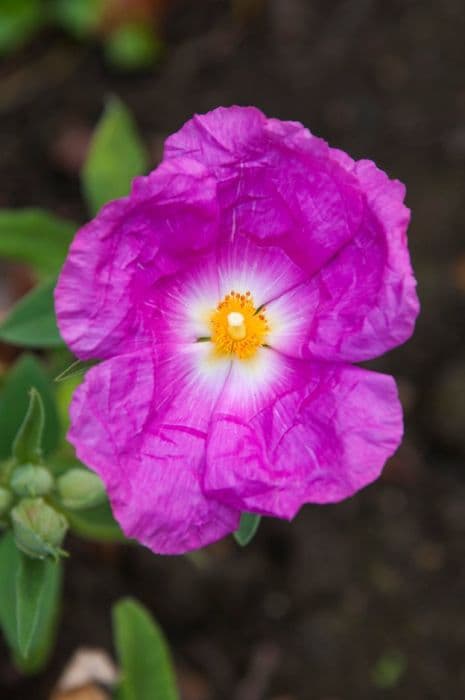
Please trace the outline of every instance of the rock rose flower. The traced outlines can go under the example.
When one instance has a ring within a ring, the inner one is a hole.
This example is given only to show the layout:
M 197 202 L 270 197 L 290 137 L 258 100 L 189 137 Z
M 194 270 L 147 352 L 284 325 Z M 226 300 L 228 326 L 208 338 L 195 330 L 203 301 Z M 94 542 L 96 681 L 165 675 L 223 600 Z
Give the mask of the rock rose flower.
M 298 123 L 268 119 L 256 108 L 230 107 L 194 117 L 166 141 L 163 163 L 147 177 L 136 178 L 130 196 L 107 204 L 76 236 L 56 287 L 56 309 L 61 334 L 78 358 L 102 360 L 88 372 L 72 401 L 70 438 L 80 459 L 104 479 L 115 515 L 125 533 L 159 553 L 179 553 L 206 545 L 237 529 L 241 511 L 292 519 L 304 503 L 330 503 L 346 498 L 377 478 L 387 458 L 395 451 L 402 437 L 402 414 L 393 378 L 351 364 L 373 358 L 404 342 L 411 335 L 419 307 L 405 238 L 410 215 L 403 202 L 405 188 L 367 160 L 355 162 L 345 153 L 331 148 Z

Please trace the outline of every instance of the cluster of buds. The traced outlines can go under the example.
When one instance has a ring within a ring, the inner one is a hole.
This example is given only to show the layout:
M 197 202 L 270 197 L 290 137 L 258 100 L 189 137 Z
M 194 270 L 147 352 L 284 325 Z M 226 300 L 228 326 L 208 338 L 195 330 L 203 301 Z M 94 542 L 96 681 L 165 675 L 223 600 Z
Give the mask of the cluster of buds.
M 71 468 L 57 477 L 43 462 L 41 445 L 44 423 L 44 410 L 41 398 L 37 391 L 32 388 L 28 411 L 13 443 L 11 459 L 0 465 L 0 527 L 5 528 L 12 528 L 17 547 L 28 556 L 40 559 L 48 557 L 57 558 L 64 553 L 62 546 L 68 527 L 66 511 L 90 508 L 99 504 L 105 499 L 104 487 L 98 476 L 82 467 Z

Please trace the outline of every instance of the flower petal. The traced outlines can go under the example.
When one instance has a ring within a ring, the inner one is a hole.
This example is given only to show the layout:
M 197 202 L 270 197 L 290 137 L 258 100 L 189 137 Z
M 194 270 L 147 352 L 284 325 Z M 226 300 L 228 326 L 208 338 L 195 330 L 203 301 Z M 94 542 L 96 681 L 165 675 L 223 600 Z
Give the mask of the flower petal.
M 165 147 L 165 158 L 188 155 L 211 168 L 219 181 L 219 195 L 223 235 L 229 240 L 239 231 L 258 241 L 279 245 L 295 263 L 303 268 L 308 275 L 316 271 L 327 261 L 351 238 L 358 227 L 363 213 L 363 198 L 356 177 L 330 157 L 330 150 L 324 141 L 314 136 L 300 124 L 270 119 L 254 108 L 232 107 L 216 109 L 204 115 L 197 115 L 183 126 L 181 130 L 167 139 Z
M 222 237 L 232 240 L 238 231 L 258 242 L 277 245 L 305 271 L 308 282 L 296 293 L 289 290 L 289 299 L 300 296 L 307 311 L 291 313 L 292 320 L 285 320 L 281 335 L 276 331 L 273 346 L 292 355 L 342 361 L 358 361 L 372 358 L 405 341 L 411 335 L 419 308 L 407 245 L 406 233 L 410 213 L 403 203 L 405 188 L 397 181 L 392 181 L 370 161 L 354 161 L 344 153 L 330 148 L 298 123 L 268 119 L 255 109 L 232 107 L 197 116 L 166 141 L 165 157 L 186 153 L 213 169 L 218 179 Z M 276 294 L 276 317 L 287 302 L 280 304 Z
M 409 220 L 409 211 L 403 204 L 403 187 L 400 183 L 391 181 L 371 163 L 361 161 L 354 167 L 366 189 L 368 206 L 359 230 L 352 240 L 317 273 L 308 281 L 298 286 L 279 299 L 268 305 L 268 315 L 272 326 L 275 330 L 270 339 L 271 346 L 285 353 L 299 357 L 319 358 L 327 360 L 356 362 L 373 358 L 404 342 L 411 336 L 419 310 L 415 279 L 412 272 L 407 246 L 406 231 Z
M 241 514 L 211 497 L 206 498 L 200 489 L 200 479 L 204 469 L 206 436 L 213 408 L 229 370 L 229 363 L 210 363 L 206 349 L 201 343 L 182 348 L 158 347 L 155 361 L 149 352 L 124 355 L 106 361 L 87 372 L 85 383 L 76 391 L 71 410 L 72 426 L 68 438 L 75 446 L 79 458 L 98 473 L 106 484 L 114 513 L 127 536 L 135 538 L 158 553 L 175 554 L 202 547 L 236 529 Z
M 287 359 L 300 377 L 301 385 L 286 392 L 277 392 L 275 399 L 250 419 L 243 416 L 217 412 L 212 422 L 207 444 L 207 465 L 203 483 L 205 492 L 233 508 L 291 519 L 304 503 L 325 503 L 338 501 L 348 497 L 378 477 L 386 460 L 397 448 L 402 436 L 402 413 L 392 377 L 345 365 L 305 362 Z
M 147 289 L 160 277 L 182 268 L 189 262 L 190 256 L 209 245 L 218 235 L 218 217 L 215 182 L 202 165 L 186 159 L 177 159 L 163 164 L 149 176 L 134 180 L 131 196 L 112 202 L 104 207 L 95 219 L 78 231 L 72 244 L 55 290 L 55 301 L 58 324 L 63 337 L 75 354 L 81 359 L 109 357 L 148 345 L 151 336 L 150 309 L 144 304 Z

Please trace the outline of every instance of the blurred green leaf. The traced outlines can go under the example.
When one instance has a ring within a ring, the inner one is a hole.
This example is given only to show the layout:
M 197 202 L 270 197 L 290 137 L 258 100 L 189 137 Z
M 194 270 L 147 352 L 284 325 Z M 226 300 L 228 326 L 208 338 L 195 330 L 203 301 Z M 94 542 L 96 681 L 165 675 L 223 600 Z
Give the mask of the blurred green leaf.
M 54 306 L 53 292 L 55 284 L 54 279 L 38 286 L 20 299 L 0 326 L 0 339 L 11 344 L 27 347 L 44 348 L 65 346 L 57 327 Z
M 162 52 L 163 46 L 151 27 L 147 24 L 135 23 L 127 23 L 116 30 L 109 35 L 105 43 L 105 51 L 107 59 L 115 66 L 120 69 L 129 71 L 144 68 L 153 65 L 159 58 Z
M 42 276 L 57 274 L 63 263 L 70 243 L 77 228 L 76 224 L 39 209 L 28 209 L 16 210 L 0 209 L 0 257 L 6 258 L 31 265 L 36 272 Z
M 18 646 L 21 656 L 28 660 L 32 642 L 35 636 L 42 636 L 42 630 L 39 629 L 40 613 L 46 599 L 54 587 L 54 581 L 56 574 L 56 564 L 48 560 L 37 560 L 21 555 L 17 573 L 16 588 L 16 606 L 17 626 Z
M 373 683 L 377 688 L 386 690 L 391 689 L 398 685 L 407 668 L 407 660 L 404 654 L 396 650 L 385 652 L 378 660 L 372 672 L 372 679 Z
M 98 27 L 104 7 L 104 0 L 55 0 L 50 7 L 55 21 L 57 22 L 78 39 L 82 39 L 88 37 Z
M 134 600 L 130 599 L 123 599 L 116 604 L 113 609 L 113 622 L 115 643 L 122 672 L 122 677 L 117 696 L 118 700 L 178 700 L 179 696 L 177 690 L 169 650 L 162 631 L 144 607 Z
M 42 447 L 45 456 L 54 450 L 57 446 L 60 435 L 60 429 L 54 395 L 50 384 L 39 362 L 32 355 L 23 355 L 17 362 L 6 376 L 4 383 L 0 392 L 0 459 L 5 459 L 10 456 L 14 439 L 28 409 L 29 403 L 29 391 L 33 387 L 40 393 L 44 405 L 46 418 L 43 435 Z
M 16 663 L 23 672 L 34 673 L 45 665 L 53 645 L 59 608 L 62 578 L 62 565 L 50 561 L 37 563 L 46 565 L 41 576 L 43 583 L 39 606 L 28 623 L 26 619 L 27 609 L 32 610 L 31 601 L 26 600 L 22 601 L 22 609 L 17 593 L 21 577 L 21 595 L 27 592 L 25 570 L 20 574 L 23 559 L 16 547 L 11 533 L 7 533 L 0 541 L 0 624 Z M 27 658 L 21 651 L 19 632 L 27 642 L 28 650 Z M 19 607 L 22 618 L 21 623 L 18 614 Z M 34 591 L 30 588 L 31 599 Z M 33 588 L 34 583 L 30 582 Z
M 30 38 L 32 34 L 40 29 L 43 22 L 43 7 L 42 0 L 1 0 L 0 5 L 0 54 L 10 51 L 18 47 Z
M 146 152 L 137 132 L 132 116 L 123 103 L 117 98 L 112 98 L 109 102 L 94 134 L 82 175 L 83 190 L 90 210 L 93 214 L 108 201 L 127 195 L 134 177 L 144 173 L 148 166 L 148 158 Z
M 30 391 L 30 397 L 28 409 L 23 422 L 14 440 L 12 452 L 19 464 L 36 463 L 41 459 L 42 453 L 41 449 L 45 418 L 43 402 L 40 395 L 34 387 Z
M 76 534 L 86 539 L 99 541 L 122 542 L 127 541 L 119 526 L 114 519 L 108 502 L 95 507 L 79 511 L 65 511 L 71 530 Z
M 15 599 L 16 601 L 16 576 L 19 565 L 20 555 L 16 547 L 12 534 L 8 531 L 0 540 L 0 625 L 9 647 L 14 651 L 18 650 L 17 633 L 16 608 Z
M 242 513 L 240 523 L 238 530 L 234 533 L 234 537 L 237 543 L 242 546 L 245 546 L 249 544 L 255 535 L 258 529 L 261 520 L 261 516 L 253 513 Z

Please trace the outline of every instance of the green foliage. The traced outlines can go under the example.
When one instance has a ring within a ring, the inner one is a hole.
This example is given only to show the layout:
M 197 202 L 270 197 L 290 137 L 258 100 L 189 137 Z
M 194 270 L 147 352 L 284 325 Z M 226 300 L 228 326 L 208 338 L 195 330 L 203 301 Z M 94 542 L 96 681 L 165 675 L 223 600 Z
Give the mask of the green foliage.
M 29 264 L 40 276 L 56 275 L 63 264 L 69 245 L 77 228 L 77 225 L 39 209 L 26 209 L 18 210 L 0 209 L 0 257 Z M 1 11 L 0 13 L 0 27 L 1 25 Z
M 407 668 L 407 660 L 404 654 L 396 650 L 385 652 L 378 660 L 372 672 L 372 680 L 374 685 L 379 689 L 388 690 L 396 687 L 405 673 Z
M 27 41 L 34 32 L 38 30 L 43 21 L 43 5 L 42 0 L 1 0 L 0 5 L 0 55 L 7 52 L 15 49 Z
M 18 643 L 21 655 L 26 658 L 29 656 L 31 644 L 37 631 L 37 627 L 40 619 L 40 614 L 45 599 L 50 593 L 50 588 L 53 588 L 57 565 L 47 560 L 35 560 L 23 555 L 20 559 L 16 583 L 16 608 Z
M 122 672 L 122 677 L 117 696 L 118 700 L 178 700 L 179 696 L 176 687 L 169 651 L 162 631 L 143 607 L 136 600 L 126 599 L 117 603 L 113 609 L 113 621 L 115 642 Z
M 251 513 L 242 513 L 240 523 L 238 530 L 234 533 L 234 537 L 237 543 L 242 546 L 245 546 L 249 544 L 255 535 L 258 529 L 261 520 L 261 516 Z
M 30 396 L 29 405 L 25 417 L 13 442 L 12 451 L 13 455 L 19 464 L 34 463 L 40 462 L 42 455 L 42 442 L 45 420 L 44 406 L 40 394 L 33 386 L 30 391 Z
M 112 98 L 109 102 L 94 134 L 82 175 L 82 182 L 84 194 L 90 210 L 93 214 L 108 201 L 127 195 L 134 177 L 145 172 L 148 166 L 148 160 L 146 152 L 140 140 L 131 114 L 118 98 Z
M 0 459 L 7 459 L 11 454 L 13 442 L 29 406 L 29 393 L 31 388 L 35 388 L 41 396 L 45 410 L 46 418 L 43 433 L 42 450 L 45 457 L 57 447 L 60 435 L 60 430 L 54 396 L 47 378 L 40 364 L 33 356 L 23 355 L 13 367 L 5 379 L 0 395 Z
M 79 39 L 83 39 L 94 32 L 100 22 L 104 4 L 103 0 L 55 0 L 52 4 L 52 11 L 54 20 L 71 34 Z
M 17 664 L 25 672 L 33 673 L 37 671 L 46 663 L 54 641 L 61 589 L 62 577 L 62 568 L 60 562 L 28 560 L 18 552 L 11 533 L 6 533 L 0 541 L 0 625 Z
M 160 40 L 155 34 L 152 28 L 146 24 L 134 23 L 129 23 L 118 28 L 117 30 L 110 34 L 105 43 L 105 53 L 109 62 L 113 65 L 120 69 L 128 71 L 135 70 L 153 65 L 159 58 L 163 50 L 163 46 Z
M 39 348 L 45 348 L 62 347 L 64 344 L 57 327 L 54 306 L 53 293 L 55 282 L 49 281 L 37 287 L 20 299 L 0 326 L 0 339 L 9 343 L 21 346 Z

